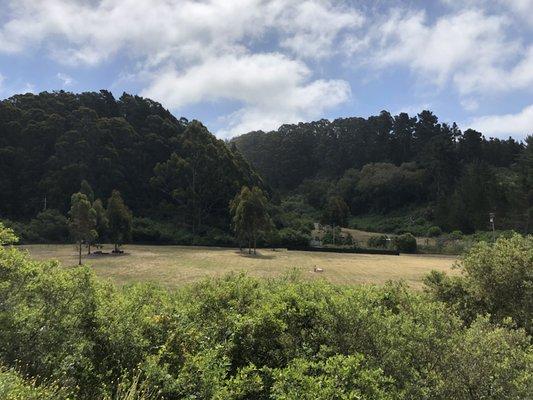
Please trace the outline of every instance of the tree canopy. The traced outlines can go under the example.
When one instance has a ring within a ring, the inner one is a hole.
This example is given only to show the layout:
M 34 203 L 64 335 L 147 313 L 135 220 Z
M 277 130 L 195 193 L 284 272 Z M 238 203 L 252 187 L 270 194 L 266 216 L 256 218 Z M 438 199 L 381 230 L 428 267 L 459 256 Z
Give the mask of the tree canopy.
M 530 230 L 533 197 L 527 194 L 531 191 L 531 136 L 523 144 L 511 138 L 504 140 L 484 137 L 481 132 L 470 129 L 463 132 L 454 124 L 441 123 L 431 111 L 426 110 L 413 117 L 405 113 L 394 116 L 385 111 L 367 118 L 342 118 L 331 121 L 325 120 L 281 126 L 278 130 L 269 132 L 255 131 L 239 136 L 232 141 L 269 185 L 282 193 L 302 193 L 313 207 L 324 209 L 328 198 L 334 195 L 341 195 L 349 206 L 352 214 L 382 213 L 413 206 L 428 206 L 433 223 L 447 230 L 460 229 L 466 232 L 488 229 L 488 212 L 496 212 L 500 229 Z
M 108 198 L 114 189 L 119 190 L 134 214 L 157 219 L 172 220 L 186 228 L 194 224 L 223 227 L 228 225 L 229 218 L 227 204 L 243 185 L 261 185 L 259 178 L 234 148 L 215 138 L 199 122 L 176 118 L 159 104 L 151 100 L 124 93 L 118 100 L 109 91 L 74 94 L 62 91 L 50 93 L 16 95 L 0 102 L 0 218 L 16 220 L 30 220 L 46 207 L 66 214 L 70 206 L 70 195 L 78 191 L 83 181 L 82 192 L 91 200 Z M 184 177 L 171 183 L 160 175 L 165 165 L 173 166 L 177 156 L 183 163 L 183 169 L 175 173 Z M 175 208 L 177 197 L 194 208 L 195 219 L 189 218 L 190 208 Z M 185 198 L 173 194 L 181 192 Z M 153 177 L 156 184 L 150 183 Z

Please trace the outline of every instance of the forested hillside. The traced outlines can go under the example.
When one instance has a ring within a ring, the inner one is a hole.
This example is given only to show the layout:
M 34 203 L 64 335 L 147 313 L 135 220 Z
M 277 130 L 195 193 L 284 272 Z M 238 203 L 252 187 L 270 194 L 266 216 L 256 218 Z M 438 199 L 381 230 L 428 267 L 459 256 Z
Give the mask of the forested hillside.
M 107 199 L 114 189 L 119 190 L 125 202 L 135 215 L 170 221 L 186 229 L 205 226 L 229 226 L 228 203 L 244 185 L 261 185 L 261 181 L 239 154 L 233 151 L 222 141 L 217 139 L 199 122 L 176 118 L 156 102 L 136 96 L 124 94 L 117 101 L 109 91 L 75 94 L 61 92 L 17 95 L 0 102 L 0 218 L 22 221 L 31 219 L 44 209 L 57 210 L 64 216 L 70 206 L 70 196 L 79 190 L 81 181 L 85 180 L 92 186 L 95 198 Z
M 348 206 L 352 215 L 389 212 L 407 207 L 424 207 L 424 217 L 447 230 L 460 229 L 466 232 L 488 229 L 488 216 L 490 212 L 496 213 L 499 229 L 530 230 L 533 180 L 533 138 L 529 137 L 524 144 L 510 138 L 506 140 L 486 138 L 479 132 L 469 129 L 463 132 L 454 124 L 439 123 L 437 116 L 429 111 L 423 111 L 414 118 L 405 113 L 394 116 L 383 110 L 379 115 L 366 118 L 347 118 L 281 126 L 277 131 L 268 132 L 256 131 L 237 137 L 233 141 L 246 158 L 271 186 L 286 194 L 302 194 L 309 204 L 318 209 L 324 208 L 330 196 L 341 196 Z

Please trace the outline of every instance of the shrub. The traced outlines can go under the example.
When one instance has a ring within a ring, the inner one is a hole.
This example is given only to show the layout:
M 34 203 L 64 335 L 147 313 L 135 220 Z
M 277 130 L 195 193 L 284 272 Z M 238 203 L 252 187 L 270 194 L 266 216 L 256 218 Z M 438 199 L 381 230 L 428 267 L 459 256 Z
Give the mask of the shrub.
M 68 219 L 58 211 L 53 209 L 48 209 L 38 214 L 37 217 L 30 222 L 30 230 L 38 236 L 40 242 L 49 243 L 64 243 L 69 240 Z
M 161 235 L 160 226 L 155 222 L 148 218 L 144 218 L 134 217 L 132 223 L 132 242 L 149 243 L 159 243 L 161 240 Z
M 433 226 L 428 229 L 427 234 L 428 237 L 437 237 L 442 235 L 442 231 L 440 227 L 436 226 Z
M 5 245 L 13 244 L 18 242 L 18 238 L 13 230 L 10 228 L 5 227 L 1 221 L 0 223 L 0 246 Z
M 24 380 L 19 374 L 13 370 L 7 369 L 0 366 L 0 399 L 5 400 L 66 400 L 70 398 L 67 393 L 60 389 L 57 384 L 47 386 L 40 386 L 36 384 L 35 380 Z
M 381 287 L 332 285 L 320 280 L 309 282 L 291 274 L 278 279 L 262 280 L 239 274 L 209 279 L 171 291 L 147 283 L 119 287 L 97 280 L 89 267 L 63 268 L 56 262 L 34 262 L 24 252 L 0 246 L 0 365 L 0 399 L 64 399 L 39 393 L 49 387 L 46 382 L 55 382 L 71 394 L 68 399 L 86 400 L 93 399 L 145 398 L 150 392 L 167 399 L 321 399 L 357 397 L 363 399 L 527 399 L 533 384 L 533 348 L 524 330 L 511 328 L 510 324 L 495 326 L 485 318 L 476 318 L 466 327 L 449 306 L 399 284 L 388 284 Z M 531 242 L 499 243 L 502 256 L 492 264 L 503 268 L 505 260 L 513 260 L 511 268 L 530 268 Z M 495 297 L 505 288 L 509 292 L 502 302 L 510 301 L 515 285 L 525 276 L 521 274 L 509 281 L 501 282 Z M 528 280 L 513 306 L 527 300 Z M 450 297 L 464 292 L 452 284 L 445 293 Z M 471 256 L 486 263 L 481 248 Z M 499 269 L 488 276 L 498 282 Z M 441 282 L 443 276 L 436 274 L 432 282 Z M 527 301 L 518 316 L 531 305 Z
M 192 243 L 192 235 L 188 232 L 177 228 L 173 224 L 156 221 L 149 218 L 134 217 L 132 223 L 132 241 L 138 243 L 169 244 L 180 244 L 187 245 Z
M 463 236 L 463 232 L 459 230 L 454 230 L 448 235 L 450 239 L 457 240 L 461 239 Z
M 412 234 L 408 233 L 398 236 L 394 239 L 395 245 L 398 251 L 406 253 L 416 253 L 417 249 L 417 244 L 416 239 Z
M 511 239 L 500 238 L 493 244 L 481 242 L 474 244 L 464 256 L 458 266 L 463 272 L 462 276 L 450 278 L 443 274 L 438 280 L 432 279 L 427 280 L 428 290 L 438 299 L 454 305 L 459 309 L 464 319 L 471 320 L 478 314 L 490 314 L 494 322 L 500 322 L 509 317 L 520 326 L 525 328 L 529 333 L 533 333 L 533 322 L 531 318 L 533 307 L 533 236 L 523 237 L 516 233 Z M 450 295 L 450 288 L 454 288 L 451 292 L 455 295 Z
M 29 223 L 5 221 L 5 225 L 11 228 L 20 239 L 22 243 L 62 243 L 69 242 L 69 237 L 68 222 L 67 218 L 58 211 L 54 209 L 48 209 L 41 212 L 33 219 Z
M 311 237 L 305 233 L 294 229 L 288 228 L 284 228 L 279 231 L 279 245 L 283 247 L 304 247 L 308 246 L 310 241 Z
M 388 237 L 385 235 L 375 235 L 370 237 L 369 237 L 367 241 L 367 245 L 371 248 L 385 248 L 387 247 Z

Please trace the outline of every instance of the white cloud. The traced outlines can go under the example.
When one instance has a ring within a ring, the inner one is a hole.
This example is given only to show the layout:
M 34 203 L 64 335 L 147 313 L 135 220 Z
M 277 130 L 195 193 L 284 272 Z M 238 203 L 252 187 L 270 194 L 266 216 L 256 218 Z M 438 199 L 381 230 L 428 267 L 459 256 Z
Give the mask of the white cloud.
M 122 82 L 127 79 L 145 87 L 142 93 L 174 109 L 203 102 L 229 100 L 240 104 L 238 110 L 222 118 L 227 125 L 220 133 L 227 135 L 252 129 L 271 129 L 282 123 L 321 117 L 323 113 L 347 100 L 351 94 L 347 81 L 333 79 L 318 79 L 311 69 L 327 74 L 329 66 L 322 62 L 335 56 L 341 65 L 352 62 L 366 69 L 366 76 L 378 71 L 407 67 L 419 81 L 434 83 L 439 89 L 454 87 L 460 94 L 460 102 L 465 110 L 473 111 L 480 107 L 479 94 L 533 90 L 533 47 L 530 37 L 522 35 L 515 21 L 532 20 L 533 0 L 465 0 L 459 7 L 457 1 L 441 0 L 450 4 L 445 14 L 431 16 L 423 10 L 395 9 L 379 14 L 381 7 L 357 2 L 326 0 L 1 0 L 0 53 L 31 53 L 36 48 L 60 64 L 94 66 L 120 57 L 129 60 L 129 68 L 121 73 Z M 75 82 L 67 75 L 59 73 L 56 77 L 67 87 Z M 431 93 L 423 99 L 434 102 Z
M 326 109 L 337 105 L 347 100 L 350 95 L 350 88 L 347 82 L 339 80 L 310 80 L 311 72 L 306 65 L 278 53 L 263 53 L 265 54 L 231 55 L 206 59 L 204 63 L 194 66 L 182 73 L 171 67 L 156 73 L 151 84 L 142 94 L 149 97 L 159 99 L 168 107 L 177 108 L 187 104 L 221 100 L 236 100 L 243 104 L 241 108 L 227 117 L 228 128 L 218 133 L 225 137 L 255 129 L 274 129 L 283 123 L 299 121 L 308 118 L 316 118 Z
M 463 108 L 464 109 L 468 111 L 474 111 L 478 110 L 479 106 L 479 101 L 473 98 L 463 98 L 465 99 L 461 99 L 460 103 Z
M 63 73 L 60 72 L 56 74 L 56 78 L 62 82 L 62 86 L 65 88 L 70 86 L 76 82 L 70 75 Z
M 29 47 L 41 45 L 50 47 L 49 51 L 58 61 L 68 64 L 97 64 L 122 50 L 133 57 L 150 58 L 151 62 L 159 63 L 170 58 L 185 60 L 201 59 L 206 54 L 234 52 L 252 39 L 259 39 L 267 32 L 278 32 L 282 46 L 304 57 L 320 57 L 332 51 L 337 37 L 342 31 L 360 25 L 363 17 L 351 8 L 335 6 L 332 0 L 209 0 L 205 1 L 183 0 L 155 0 L 151 1 L 125 0 L 84 1 L 80 0 L 12 0 L 8 2 L 8 20 L 0 30 L 0 52 L 21 52 Z
M 504 16 L 488 15 L 482 11 L 470 9 L 442 16 L 432 23 L 428 19 L 424 11 L 410 12 L 395 10 L 373 34 L 375 38 L 371 45 L 377 45 L 378 49 L 371 57 L 371 61 L 379 67 L 384 68 L 396 65 L 405 65 L 425 79 L 441 87 L 452 80 L 460 92 L 465 94 L 483 90 L 505 90 L 530 85 L 530 78 L 527 71 L 522 71 L 521 63 L 528 61 L 523 59 L 517 63 L 523 50 L 520 42 L 508 39 L 506 29 L 511 22 Z M 500 81 L 496 88 L 492 83 L 492 78 L 497 76 Z M 511 68 L 512 76 L 508 77 L 509 65 L 512 61 L 516 64 Z M 487 77 L 491 78 L 488 84 Z
M 10 0 L 8 4 L 8 20 L 0 29 L 0 52 L 22 52 L 34 47 L 40 47 L 59 63 L 73 65 L 97 65 L 119 54 L 127 56 L 138 66 L 127 74 L 146 86 L 142 93 L 174 109 L 205 101 L 230 100 L 242 103 L 241 108 L 225 117 L 228 125 L 223 133 L 227 135 L 253 128 L 271 129 L 284 122 L 294 122 L 306 118 L 318 118 L 327 109 L 346 101 L 350 94 L 348 82 L 336 80 L 313 80 L 311 71 L 301 59 L 320 59 L 336 52 L 337 44 L 347 39 L 346 33 L 361 26 L 364 18 L 355 10 L 331 0 L 155 0 L 151 1 L 125 0 L 86 1 L 82 0 Z M 73 83 L 73 79 L 64 74 L 56 74 L 65 87 Z M 275 48 L 258 53 L 256 48 L 263 45 Z M 287 56 L 277 52 L 284 50 Z
M 523 139 L 528 135 L 533 133 L 533 104 L 515 114 L 489 115 L 475 118 L 466 125 L 481 132 L 487 136 L 506 138 L 511 135 L 516 138 Z
M 290 7 L 281 17 L 279 21 L 282 31 L 289 35 L 281 41 L 281 46 L 290 50 L 297 55 L 306 58 L 322 58 L 330 55 L 336 51 L 337 46 L 333 45 L 343 32 L 351 32 L 352 29 L 360 27 L 364 23 L 364 18 L 358 11 L 337 5 L 333 7 L 329 2 L 319 1 L 304 1 L 294 7 Z M 353 40 L 353 36 L 345 36 L 343 40 Z

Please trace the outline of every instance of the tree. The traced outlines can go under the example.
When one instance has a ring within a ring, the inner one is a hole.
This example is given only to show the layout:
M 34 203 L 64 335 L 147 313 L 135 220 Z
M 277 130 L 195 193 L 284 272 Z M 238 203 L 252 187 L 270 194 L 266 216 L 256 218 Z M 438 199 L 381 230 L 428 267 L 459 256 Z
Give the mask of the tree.
M 94 200 L 94 192 L 91 186 L 86 180 L 82 180 L 80 190 L 79 192 L 86 195 L 87 199 L 92 203 Z
M 81 252 L 83 243 L 89 243 L 97 238 L 96 223 L 96 213 L 86 195 L 78 192 L 72 195 L 71 200 L 71 208 L 69 212 L 69 228 L 72 236 L 79 248 L 79 265 L 81 265 Z
M 109 222 L 106 211 L 101 200 L 100 199 L 96 199 L 93 204 L 93 208 L 96 213 L 96 229 L 98 233 L 98 238 L 101 244 L 107 234 L 109 227 Z
M 248 242 L 248 252 L 251 254 L 252 245 L 254 254 L 256 254 L 257 240 L 258 235 L 262 232 L 268 231 L 271 227 L 272 223 L 269 215 L 267 211 L 268 201 L 263 191 L 257 187 L 250 188 L 245 185 L 230 203 L 230 212 L 232 216 L 233 227 L 239 239 L 246 239 Z
M 328 200 L 327 204 L 323 212 L 321 220 L 323 224 L 331 225 L 333 229 L 333 244 L 335 244 L 335 227 L 345 225 L 347 218 L 349 214 L 349 209 L 342 197 L 338 196 L 331 196 Z
M 529 135 L 525 140 L 526 146 L 523 153 L 521 154 L 518 165 L 521 178 L 522 196 L 521 200 L 522 206 L 521 206 L 525 221 L 525 232 L 529 234 L 532 230 L 533 214 L 533 135 Z
M 0 221 L 0 246 L 11 244 L 18 242 L 18 238 L 17 237 L 12 229 L 5 227 Z
M 519 326 L 524 328 L 531 334 L 533 330 L 532 312 L 533 308 L 533 236 L 523 237 L 517 234 L 509 239 L 501 238 L 492 244 L 481 242 L 474 245 L 463 257 L 461 262 L 458 266 L 463 275 L 453 277 L 449 277 L 442 273 L 434 272 L 426 278 L 425 282 L 428 287 L 428 291 L 437 299 L 454 305 L 466 320 L 474 319 L 476 314 L 489 314 L 495 323 L 500 323 L 510 317 Z
M 114 190 L 111 196 L 108 200 L 107 209 L 107 217 L 109 225 L 109 235 L 114 245 L 114 253 L 119 253 L 118 247 L 131 237 L 132 221 L 132 216 L 131 212 L 125 204 L 118 190 Z

